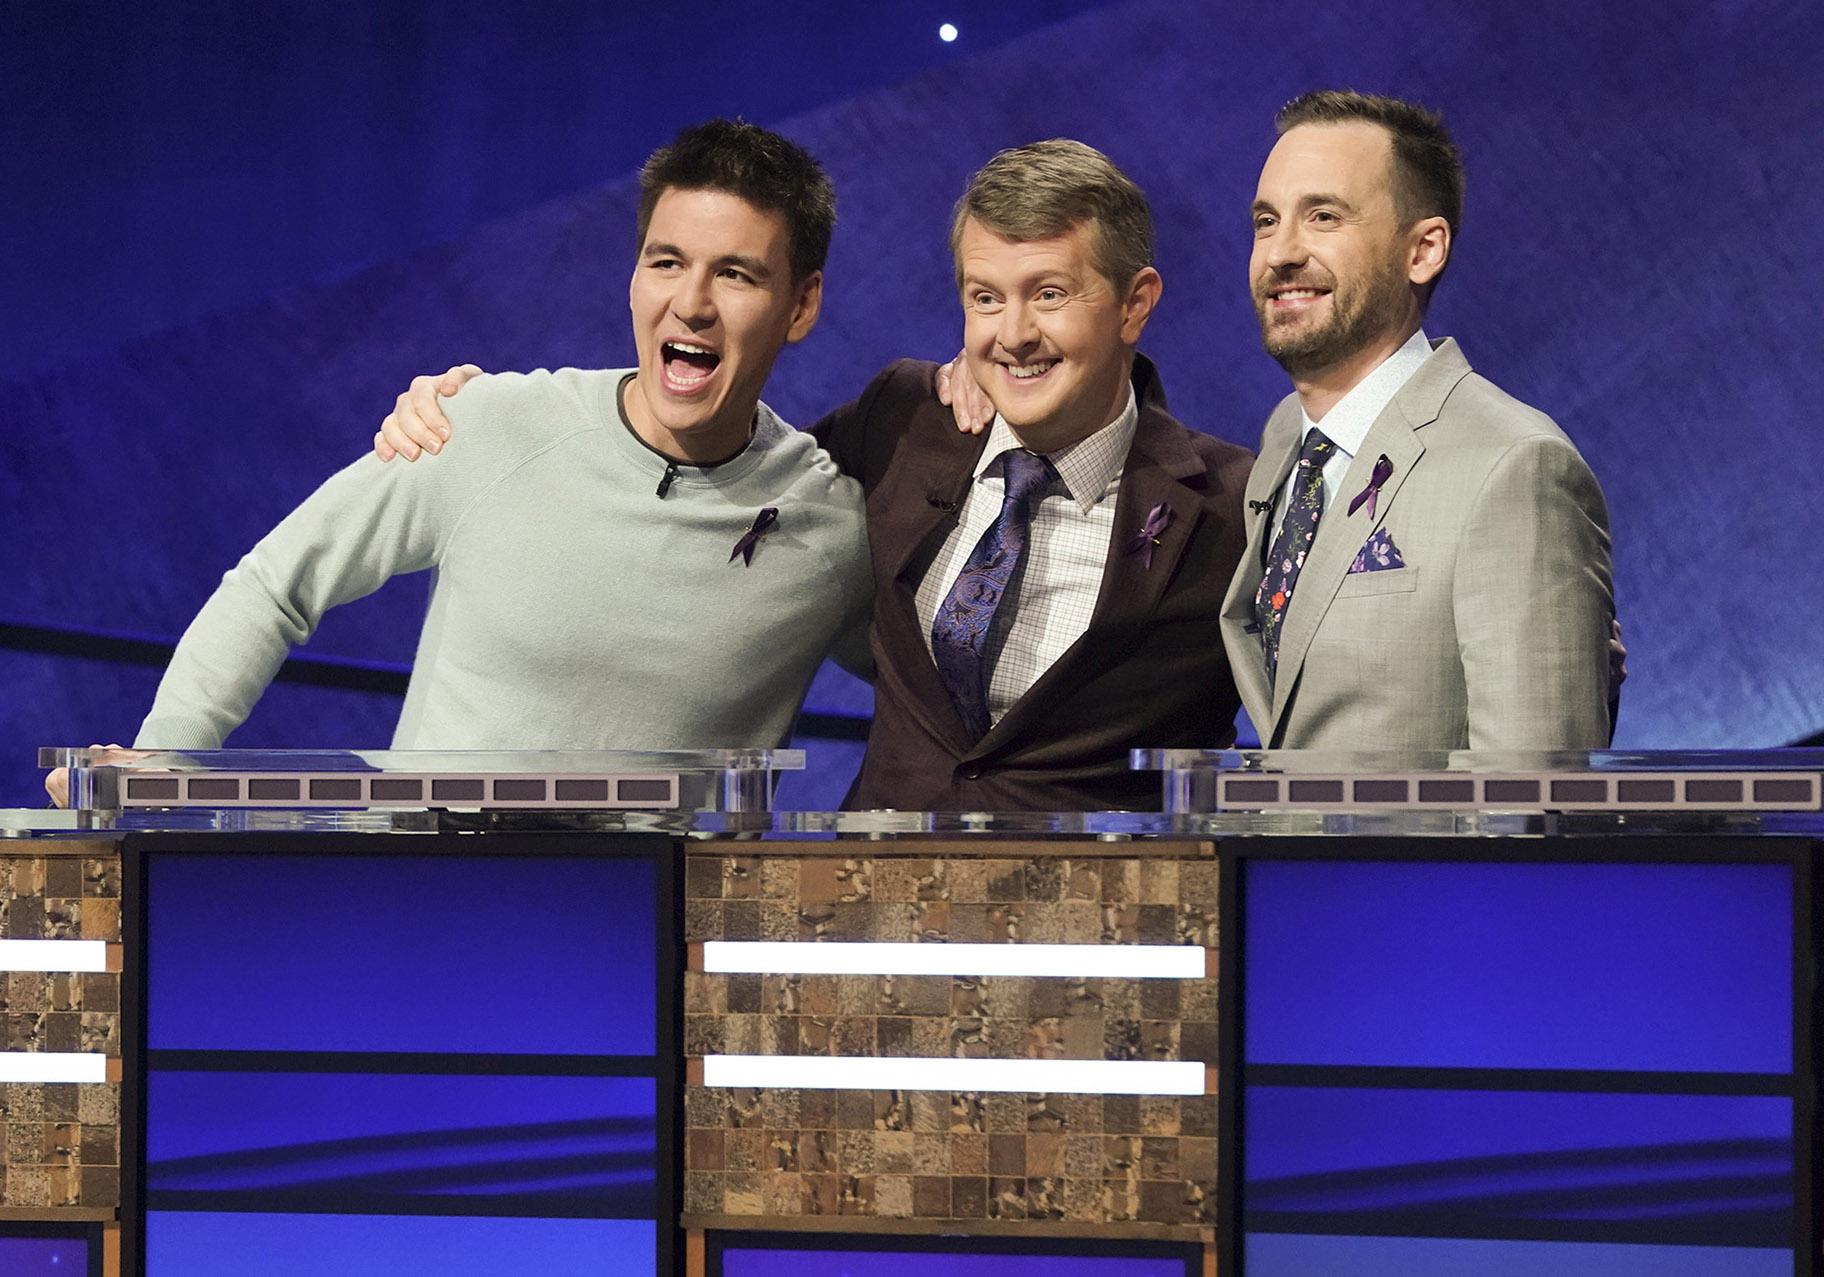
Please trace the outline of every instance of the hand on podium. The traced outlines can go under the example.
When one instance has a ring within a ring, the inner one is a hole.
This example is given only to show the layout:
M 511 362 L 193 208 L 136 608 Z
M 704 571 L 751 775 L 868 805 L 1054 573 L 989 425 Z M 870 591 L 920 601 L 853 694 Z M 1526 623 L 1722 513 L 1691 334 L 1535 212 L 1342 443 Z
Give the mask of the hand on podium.
M 65 809 L 69 804 L 69 774 L 67 768 L 55 768 L 46 775 L 44 786 L 53 806 Z M 89 749 L 105 751 L 102 756 L 94 760 L 96 765 L 104 765 L 114 762 L 126 761 L 145 756 L 146 752 L 129 749 L 116 743 L 108 745 L 92 744 Z

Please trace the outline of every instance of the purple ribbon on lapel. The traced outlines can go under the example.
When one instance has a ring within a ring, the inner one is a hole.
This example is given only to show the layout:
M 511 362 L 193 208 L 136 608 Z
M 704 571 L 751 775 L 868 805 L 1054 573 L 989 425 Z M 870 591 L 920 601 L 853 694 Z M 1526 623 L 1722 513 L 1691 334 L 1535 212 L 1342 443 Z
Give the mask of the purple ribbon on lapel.
M 1367 502 L 1368 516 L 1371 520 L 1375 517 L 1378 494 L 1382 486 L 1392 475 L 1394 467 L 1389 458 L 1383 453 L 1373 467 L 1368 485 L 1353 498 L 1347 509 L 1347 515 L 1352 516 L 1363 503 Z
M 1129 555 L 1140 554 L 1144 568 L 1150 569 L 1153 549 L 1160 544 L 1159 537 L 1170 524 L 1174 516 L 1170 507 L 1165 503 L 1158 503 L 1150 510 L 1139 532 L 1129 540 L 1123 552 Z
M 730 563 L 738 556 L 743 558 L 745 565 L 750 566 L 755 548 L 760 537 L 773 527 L 778 517 L 778 509 L 774 507 L 765 507 L 760 511 L 749 530 L 738 539 L 729 558 Z

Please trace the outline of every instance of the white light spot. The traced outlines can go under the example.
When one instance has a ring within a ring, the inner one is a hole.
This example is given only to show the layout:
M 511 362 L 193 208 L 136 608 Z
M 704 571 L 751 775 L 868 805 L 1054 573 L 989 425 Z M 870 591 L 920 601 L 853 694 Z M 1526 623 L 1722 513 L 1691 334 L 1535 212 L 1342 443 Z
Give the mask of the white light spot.
M 781 974 L 873 974 L 1201 979 L 1206 977 L 1206 950 L 1197 946 L 1018 943 L 951 943 L 708 941 L 704 944 L 703 969 L 707 972 Z
M 1075 1094 L 1202 1095 L 1205 1091 L 1205 1065 L 1196 1061 L 1020 1059 L 940 1057 L 850 1057 L 713 1055 L 703 1057 L 704 1083 L 708 1087 L 891 1090 Z
M 946 22 L 939 26 L 938 33 L 940 40 L 947 43 L 956 41 L 959 33 L 958 29 L 954 24 Z

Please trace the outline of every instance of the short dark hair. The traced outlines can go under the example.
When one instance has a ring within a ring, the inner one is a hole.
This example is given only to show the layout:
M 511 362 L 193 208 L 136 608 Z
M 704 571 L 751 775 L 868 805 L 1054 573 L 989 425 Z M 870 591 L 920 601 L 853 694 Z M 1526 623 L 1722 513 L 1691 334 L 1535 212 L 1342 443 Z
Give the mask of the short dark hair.
M 1459 232 L 1466 181 L 1461 154 L 1437 113 L 1420 105 L 1394 98 L 1342 90 L 1321 90 L 1303 94 L 1282 107 L 1275 119 L 1277 133 L 1283 135 L 1298 125 L 1364 122 L 1382 126 L 1391 136 L 1394 165 L 1396 207 L 1407 226 L 1425 217 L 1440 216 L 1447 221 L 1453 241 Z
M 950 242 L 961 286 L 960 240 L 969 218 L 1015 242 L 1051 238 L 1085 222 L 1093 227 L 1092 253 L 1096 268 L 1120 291 L 1130 286 L 1138 272 L 1154 263 L 1154 237 L 1149 205 L 1142 190 L 1104 154 L 1080 141 L 1055 138 L 999 152 L 977 171 L 954 210 Z
M 653 211 L 661 195 L 668 189 L 720 191 L 737 196 L 758 208 L 781 215 L 786 225 L 794 283 L 824 268 L 836 216 L 834 187 L 809 151 L 774 132 L 738 119 L 715 119 L 681 131 L 670 144 L 652 153 L 641 169 L 637 229 L 639 246 L 644 244 Z

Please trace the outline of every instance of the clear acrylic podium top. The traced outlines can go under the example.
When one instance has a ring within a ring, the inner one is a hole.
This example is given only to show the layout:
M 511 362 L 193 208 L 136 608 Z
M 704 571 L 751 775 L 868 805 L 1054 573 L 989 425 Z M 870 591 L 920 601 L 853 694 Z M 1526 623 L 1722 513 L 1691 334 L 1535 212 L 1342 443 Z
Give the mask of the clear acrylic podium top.
M 701 835 L 748 833 L 818 837 L 1054 837 L 1219 836 L 1260 834 L 1513 835 L 1572 829 L 1631 834 L 1702 829 L 1824 834 L 1824 750 L 1543 753 L 1347 753 L 1229 750 L 1135 750 L 1131 766 L 1160 774 L 1159 805 L 1152 810 L 1112 812 L 780 811 L 773 804 L 777 774 L 804 768 L 804 751 L 784 749 L 583 752 L 217 751 L 134 752 L 46 748 L 38 754 L 42 767 L 70 767 L 73 818 L 82 829 L 425 830 L 456 827 L 645 829 Z
M 1162 810 L 1183 815 L 1234 812 L 1422 813 L 1427 812 L 1627 814 L 1689 818 L 1818 813 L 1824 806 L 1824 749 L 1665 751 L 1522 752 L 1512 751 L 1388 752 L 1230 750 L 1135 750 L 1131 757 L 1134 768 L 1162 772 Z
M 355 828 L 369 826 L 358 814 L 430 810 L 548 813 L 661 813 L 676 817 L 699 813 L 762 813 L 770 811 L 776 774 L 804 768 L 804 752 L 791 749 L 620 751 L 460 751 L 278 750 L 148 751 L 42 748 L 39 766 L 70 769 L 70 808 L 134 824 L 161 823 L 167 827 Z M 203 819 L 205 813 L 265 813 L 259 820 Z

